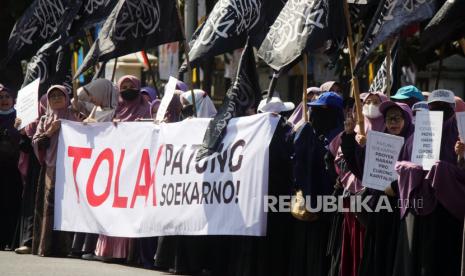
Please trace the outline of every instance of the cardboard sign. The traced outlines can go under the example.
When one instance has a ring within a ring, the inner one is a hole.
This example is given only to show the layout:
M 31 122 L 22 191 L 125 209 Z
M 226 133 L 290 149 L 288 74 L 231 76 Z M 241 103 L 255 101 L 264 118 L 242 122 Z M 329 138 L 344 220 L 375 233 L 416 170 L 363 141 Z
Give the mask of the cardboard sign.
M 412 162 L 423 167 L 424 170 L 430 170 L 433 165 L 440 159 L 441 142 L 442 138 L 443 116 L 443 111 L 420 111 L 416 113 L 415 129 L 412 154 Z
M 366 153 L 363 178 L 362 182 L 363 186 L 374 189 L 384 191 L 387 186 L 397 179 L 397 174 L 395 170 L 395 166 L 404 143 L 404 138 L 397 136 L 374 131 L 369 130 L 367 136 Z
M 164 95 L 161 102 L 156 116 L 156 120 L 160 122 L 164 120 L 165 114 L 172 99 L 175 91 L 176 89 L 177 79 L 173 77 L 170 77 L 168 82 L 165 87 L 164 94 Z
M 19 90 L 16 102 L 15 108 L 17 112 L 17 118 L 20 118 L 22 122 L 18 129 L 21 129 L 33 122 L 38 118 L 38 110 L 39 106 L 38 99 L 38 93 L 39 89 L 40 79 L 38 78 L 23 88 L 23 89 Z

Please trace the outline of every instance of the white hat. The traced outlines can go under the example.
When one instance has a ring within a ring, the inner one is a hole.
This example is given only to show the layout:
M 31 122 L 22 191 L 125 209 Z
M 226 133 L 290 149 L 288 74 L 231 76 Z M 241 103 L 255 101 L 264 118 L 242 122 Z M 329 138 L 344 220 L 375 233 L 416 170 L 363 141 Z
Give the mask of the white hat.
M 431 92 L 431 94 L 428 98 L 428 104 L 435 102 L 445 102 L 455 106 L 455 96 L 453 92 L 449 90 L 443 89 L 438 89 L 440 90 L 435 90 Z
M 428 102 L 424 101 L 422 101 L 415 103 L 412 107 L 412 111 L 416 111 L 429 110 Z
M 295 105 L 291 102 L 284 102 L 278 97 L 273 96 L 267 103 L 267 99 L 263 99 L 260 103 L 258 107 L 258 111 L 261 112 L 268 112 L 279 113 L 289 111 L 294 109 Z

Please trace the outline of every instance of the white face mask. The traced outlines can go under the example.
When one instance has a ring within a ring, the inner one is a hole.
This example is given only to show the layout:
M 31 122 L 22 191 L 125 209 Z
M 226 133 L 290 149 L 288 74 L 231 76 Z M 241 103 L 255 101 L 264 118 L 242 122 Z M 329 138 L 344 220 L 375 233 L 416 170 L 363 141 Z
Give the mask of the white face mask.
M 371 104 L 367 105 L 364 105 L 362 111 L 363 115 L 370 119 L 374 119 L 378 118 L 382 116 L 382 114 L 379 109 L 379 105 L 376 105 Z

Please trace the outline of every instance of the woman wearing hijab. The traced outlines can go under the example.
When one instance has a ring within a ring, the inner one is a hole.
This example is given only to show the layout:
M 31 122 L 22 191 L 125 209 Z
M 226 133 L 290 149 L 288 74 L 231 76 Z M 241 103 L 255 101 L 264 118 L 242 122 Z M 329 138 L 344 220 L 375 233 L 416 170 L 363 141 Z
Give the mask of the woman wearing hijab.
M 115 114 L 115 109 L 118 104 L 118 94 L 117 89 L 112 82 L 106 79 L 97 79 L 78 89 L 78 101 L 72 100 L 73 106 L 75 106 L 80 113 L 86 117 L 89 122 L 107 122 L 112 120 Z
M 383 211 L 376 213 L 370 213 L 363 216 L 363 221 L 365 228 L 365 238 L 363 242 L 363 253 L 358 275 L 392 275 L 397 239 L 397 234 L 399 230 L 399 212 L 397 208 L 397 197 L 394 196 L 392 190 L 396 190 L 396 183 L 392 183 L 391 187 L 387 188 L 385 193 L 389 195 L 388 199 L 394 212 Z M 411 139 L 413 135 L 414 127 L 412 123 L 412 113 L 410 108 L 405 104 L 386 101 L 379 106 L 379 108 L 386 127 L 384 132 L 389 134 L 403 137 L 405 142 L 400 154 L 399 161 L 410 160 L 412 144 Z M 360 180 L 362 180 L 363 172 L 363 167 L 365 155 L 364 144 L 367 141 L 362 137 L 357 144 L 353 120 L 347 119 L 345 127 L 345 132 L 342 136 L 342 140 L 341 147 L 343 156 L 350 171 Z M 375 205 L 380 198 L 385 195 L 381 192 L 372 189 L 366 188 L 365 193 L 374 196 L 370 203 Z
M 120 78 L 118 82 L 119 98 L 118 103 L 114 112 L 114 121 L 123 122 L 128 122 L 135 121 L 139 119 L 143 119 L 150 118 L 150 108 L 149 104 L 142 96 L 140 92 L 141 87 L 139 79 L 134 76 L 127 75 Z M 83 258 L 87 260 L 93 260 L 93 259 L 110 262 L 125 262 L 129 255 L 131 239 L 123 237 L 111 237 L 103 235 L 99 235 L 95 251 L 95 257 L 91 254 L 84 254 Z M 108 112 L 112 112 L 112 107 L 107 106 Z M 106 116 L 105 121 L 109 121 L 111 116 Z M 100 98 L 97 94 L 95 98 Z M 109 101 L 108 97 L 105 98 Z
M 141 86 L 140 80 L 136 77 L 131 75 L 127 75 L 120 78 L 118 82 L 119 96 L 119 101 L 116 109 L 114 118 L 118 121 L 124 122 L 135 121 L 139 119 L 147 119 L 151 118 L 150 113 L 150 105 L 143 97 L 140 92 Z
M 196 109 L 196 117 L 201 118 L 212 118 L 216 115 L 217 111 L 212 101 L 208 95 L 202 90 L 198 89 L 194 89 L 193 91 L 195 99 Z M 181 94 L 181 102 L 183 106 L 183 111 L 182 111 L 184 119 L 193 115 L 193 109 L 192 92 L 188 91 Z
M 151 118 L 154 119 L 155 119 L 159 108 L 161 103 L 161 100 L 157 99 L 155 100 L 150 104 L 150 108 Z
M 293 168 L 295 189 L 302 192 L 302 195 L 310 198 L 312 207 L 316 208 L 316 196 L 331 195 L 336 181 L 336 175 L 333 164 L 334 159 L 328 149 L 329 144 L 343 129 L 343 100 L 339 95 L 333 92 L 325 92 L 315 101 L 309 104 L 312 109 L 309 123 L 305 124 L 295 133 L 294 144 Z M 310 213 L 305 220 L 293 220 L 291 242 L 291 261 L 287 275 L 328 275 L 330 263 L 330 259 L 327 255 L 327 247 L 332 214 L 318 213 Z
M 218 265 L 216 270 L 212 270 L 212 275 L 287 275 L 289 270 L 289 255 L 292 230 L 288 225 L 292 224 L 292 216 L 287 212 L 272 212 L 270 209 L 267 215 L 267 220 L 266 235 L 262 237 L 238 236 L 230 237 L 229 245 L 231 252 L 226 264 L 220 264 L 226 260 L 221 256 L 216 256 Z M 295 105 L 290 102 L 284 102 L 280 99 L 279 94 L 275 94 L 269 101 L 265 98 L 259 104 L 257 110 L 260 113 L 271 113 L 281 117 L 272 138 L 269 148 L 269 170 L 268 196 L 277 198 L 280 196 L 287 196 L 291 193 L 289 185 L 283 185 L 283 183 L 292 183 L 292 164 L 291 159 L 293 147 L 291 133 L 292 129 L 292 125 L 287 122 L 285 115 L 294 109 Z M 224 247 L 218 246 L 214 252 L 222 252 Z
M 342 85 L 339 82 L 335 81 L 330 81 L 323 83 L 320 87 L 321 93 L 328 92 L 334 92 L 338 94 L 338 95 L 342 97 L 343 91 Z
M 13 107 L 14 103 L 14 93 L 0 83 L 0 169 L 2 176 L 0 179 L 0 213 L 2 220 L 2 225 L 0 228 L 0 250 L 10 250 L 18 244 L 14 239 L 17 222 L 19 216 L 21 199 L 21 177 L 17 166 L 19 155 L 19 140 L 20 136 L 15 126 L 16 111 Z
M 88 123 L 97 122 L 109 122 L 113 119 L 118 101 L 118 93 L 116 88 L 111 81 L 104 79 L 97 79 L 78 89 L 78 97 L 79 101 L 73 103 L 87 117 L 84 121 Z M 98 238 L 98 234 L 75 233 L 69 257 L 82 257 L 87 260 L 92 259 L 96 246 Z
M 365 227 L 357 220 L 354 213 L 347 212 L 342 214 L 333 224 L 332 229 L 332 233 L 336 233 L 332 243 L 332 256 L 331 275 L 349 275 L 357 276 L 362 254 Z M 338 189 L 341 189 L 339 194 L 344 195 L 344 207 L 350 206 L 350 196 L 359 193 L 363 188 L 360 180 L 348 169 L 340 147 L 342 132 L 330 145 L 330 150 L 336 158 L 334 162 L 338 176 Z M 385 128 L 384 119 L 380 111 L 380 104 L 389 100 L 385 95 L 379 92 L 372 93 L 366 93 L 361 97 L 363 103 L 362 112 L 364 116 L 365 134 L 369 130 L 384 132 Z M 360 138 L 360 131 L 357 126 L 355 131 Z
M 75 115 L 68 107 L 69 102 L 68 89 L 61 85 L 54 85 L 48 89 L 47 93 L 48 105 L 49 109 L 46 115 L 42 116 L 32 140 L 32 143 L 37 156 L 43 156 L 43 165 L 41 170 L 38 188 L 36 204 L 36 212 L 34 226 L 33 252 L 41 256 L 65 255 L 69 252 L 70 238 L 66 232 L 53 231 L 54 198 L 56 159 L 58 144 L 58 137 L 61 121 L 59 121 L 64 119 L 74 121 L 78 121 Z
M 416 204 L 407 207 L 405 220 L 410 219 L 410 229 L 406 229 L 404 236 L 409 234 L 411 242 L 399 242 L 399 247 L 403 250 L 398 250 L 399 261 L 395 265 L 397 275 L 460 275 L 461 257 L 461 244 L 465 206 L 463 199 L 465 195 L 465 173 L 459 168 L 460 164 L 455 147 L 459 139 L 456 118 L 454 110 L 455 106 L 455 100 L 453 92 L 448 90 L 434 90 L 428 99 L 428 104 L 431 111 L 442 111 L 444 115 L 443 120 L 440 160 L 427 172 L 421 167 L 408 162 L 404 162 L 396 165 L 399 176 L 399 193 L 402 201 L 407 200 L 414 203 L 421 199 L 421 207 Z
M 165 236 L 158 238 L 158 242 L 156 246 L 154 261 L 154 265 L 156 269 L 169 271 L 178 274 L 188 272 L 197 271 L 204 265 L 203 261 L 199 261 L 199 258 L 203 259 L 204 255 L 203 246 L 201 253 L 199 248 L 191 247 L 192 243 L 198 244 L 197 242 L 201 237 L 166 236 Z M 180 122 L 181 118 L 182 107 L 181 98 L 183 91 L 176 90 L 168 106 L 164 117 L 163 122 L 168 123 Z M 194 249 L 195 253 L 193 255 L 191 250 L 187 251 L 186 249 Z
M 141 93 L 144 98 L 148 103 L 152 103 L 154 101 L 158 98 L 158 93 L 156 89 L 149 86 L 147 86 L 142 88 L 141 89 Z
M 32 145 L 32 138 L 36 131 L 40 118 L 46 114 L 47 110 L 47 95 L 45 94 L 40 98 L 39 105 L 39 116 L 36 121 L 26 126 L 23 133 L 21 133 L 20 146 L 20 157 L 18 167 L 22 175 L 23 183 L 23 194 L 21 208 L 20 231 L 20 239 L 19 248 L 15 249 L 15 252 L 19 254 L 30 254 L 32 250 L 34 219 L 34 212 L 36 197 L 37 187 L 39 179 L 41 165 L 39 162 L 39 158 L 35 154 Z M 20 121 L 22 119 L 18 118 L 16 119 Z

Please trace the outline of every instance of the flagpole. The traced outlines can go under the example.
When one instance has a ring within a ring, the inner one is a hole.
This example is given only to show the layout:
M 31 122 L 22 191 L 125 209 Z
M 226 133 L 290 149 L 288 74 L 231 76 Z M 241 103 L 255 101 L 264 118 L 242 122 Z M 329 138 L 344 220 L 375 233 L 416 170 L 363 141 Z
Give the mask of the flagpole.
M 148 65 L 148 69 L 153 81 L 155 88 L 156 86 L 156 78 L 151 64 L 147 54 L 143 49 L 141 52 L 143 56 L 144 59 L 147 60 Z
M 391 39 L 388 39 L 386 43 L 386 83 L 387 81 L 386 88 L 386 96 L 389 98 L 391 94 L 391 78 L 392 80 L 391 71 L 392 57 L 391 55 L 392 43 Z
M 344 3 L 344 13 L 346 21 L 347 33 L 347 41 L 349 53 L 350 59 L 349 57 L 352 75 L 352 82 L 357 118 L 357 122 L 359 126 L 360 134 L 365 136 L 364 120 L 360 99 L 360 95 L 358 78 L 353 74 L 355 66 L 355 55 L 353 42 L 352 35 L 352 29 L 351 25 L 350 20 L 349 6 L 347 0 L 344 0 L 343 5 Z
M 118 59 L 118 58 L 117 56 L 114 60 L 114 64 L 112 73 L 111 82 L 114 82 L 116 71 Z
M 76 73 L 77 65 L 77 58 L 75 52 L 74 46 L 73 43 L 71 47 L 72 51 L 72 71 L 73 77 Z M 72 89 L 74 101 L 77 102 L 78 98 L 77 93 L 78 83 L 77 85 L 78 79 L 79 78 L 76 78 L 72 80 Z
M 280 75 L 280 72 L 275 72 L 273 69 L 273 73 L 272 78 L 269 85 L 267 97 L 267 102 L 270 101 L 273 96 L 274 92 L 277 82 L 278 79 Z
M 442 71 L 443 63 L 444 49 L 444 45 L 442 45 L 440 49 L 439 58 L 440 58 L 439 61 L 438 73 L 436 79 L 435 85 L 435 89 L 438 89 Z
M 304 65 L 303 74 L 303 82 L 302 101 L 302 106 L 303 114 L 302 114 L 304 122 L 308 122 L 309 121 L 308 114 L 307 98 L 308 76 L 308 59 L 307 54 L 305 51 L 303 54 L 303 67 Z
M 89 48 L 91 48 L 94 42 L 91 34 L 89 30 L 87 30 L 85 31 L 86 35 L 86 38 Z M 101 72 L 100 71 L 100 66 L 98 62 L 97 62 L 95 66 L 94 66 L 95 71 Z
M 190 63 L 189 54 L 189 47 L 186 36 L 185 31 L 184 25 L 182 21 L 182 18 L 179 5 L 178 0 L 175 0 L 176 8 L 179 22 L 183 38 L 183 50 L 184 52 L 189 75 L 192 76 L 192 68 Z M 191 93 L 193 108 L 193 113 L 194 117 L 197 117 L 197 113 L 195 97 L 192 81 L 190 83 L 189 81 L 189 86 Z

